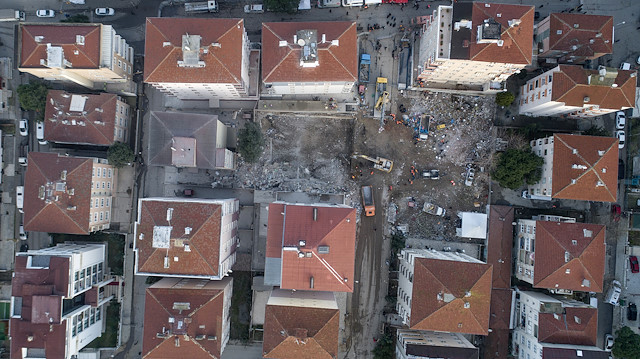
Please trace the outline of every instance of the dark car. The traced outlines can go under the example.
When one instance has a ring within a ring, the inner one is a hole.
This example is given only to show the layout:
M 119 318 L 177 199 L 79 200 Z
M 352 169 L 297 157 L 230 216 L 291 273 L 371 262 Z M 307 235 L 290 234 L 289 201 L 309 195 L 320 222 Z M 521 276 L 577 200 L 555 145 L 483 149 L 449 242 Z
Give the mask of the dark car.
M 19 253 L 20 252 L 27 252 L 29 249 L 29 247 L 27 243 L 23 243 L 20 247 Z
M 618 170 L 618 179 L 624 179 L 625 177 L 625 165 L 623 160 L 621 159 L 619 159 Z
M 640 271 L 639 264 L 637 256 L 630 256 L 629 259 L 631 271 L 633 273 L 637 273 Z
M 627 310 L 627 318 L 629 321 L 633 321 L 637 320 L 637 308 L 635 304 L 636 303 L 629 303 Z

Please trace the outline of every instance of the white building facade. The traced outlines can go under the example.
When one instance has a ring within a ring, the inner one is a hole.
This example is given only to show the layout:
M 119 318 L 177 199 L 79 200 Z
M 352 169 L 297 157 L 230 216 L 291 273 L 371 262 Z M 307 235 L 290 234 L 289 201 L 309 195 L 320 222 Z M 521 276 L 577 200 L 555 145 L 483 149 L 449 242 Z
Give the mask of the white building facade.
M 425 331 L 402 329 L 397 329 L 396 354 L 396 359 L 410 359 L 431 358 L 426 356 L 415 354 L 422 351 L 418 349 L 414 351 L 411 349 L 421 346 L 436 347 L 440 347 L 438 352 L 442 354 L 443 348 L 454 348 L 463 349 L 456 352 L 459 353 L 462 351 L 470 353 L 477 352 L 477 348 L 473 346 L 463 334 L 459 333 Z
M 541 197 L 536 199 L 543 199 L 550 200 L 552 195 L 552 184 L 553 162 L 554 136 L 549 136 L 549 137 L 533 140 L 530 142 L 531 150 L 538 156 L 543 158 L 544 162 L 541 171 L 542 173 L 541 180 L 534 184 L 527 184 L 528 188 L 527 190 L 529 195 L 539 197 Z

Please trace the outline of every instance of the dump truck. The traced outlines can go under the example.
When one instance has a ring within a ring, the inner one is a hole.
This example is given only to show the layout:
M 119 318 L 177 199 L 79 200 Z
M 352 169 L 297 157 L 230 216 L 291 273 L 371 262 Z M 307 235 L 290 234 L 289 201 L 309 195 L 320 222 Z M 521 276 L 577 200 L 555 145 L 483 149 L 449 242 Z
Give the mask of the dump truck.
M 185 8 L 185 12 L 189 13 L 212 12 L 217 12 L 218 10 L 217 1 L 201 1 L 199 2 L 188 2 L 184 4 Z
M 362 54 L 360 60 L 359 72 L 359 76 L 358 80 L 360 84 L 364 84 L 369 83 L 370 67 L 371 62 L 371 58 L 369 54 Z
M 24 21 L 25 19 L 25 13 L 22 11 L 10 9 L 0 9 L 0 21 Z
M 352 158 L 356 159 L 361 158 L 369 161 L 374 163 L 374 169 L 380 170 L 388 173 L 392 171 L 393 165 L 393 161 L 390 160 L 385 158 L 379 157 L 374 158 L 366 155 L 358 154 L 354 154 L 353 153 Z
M 369 217 L 375 215 L 375 207 L 373 195 L 373 191 L 372 186 L 362 186 L 361 191 L 363 208 L 365 216 Z
M 425 203 L 423 207 L 423 211 L 429 214 L 439 216 L 445 216 L 446 212 L 446 210 L 434 204 L 428 202 L 426 203 Z

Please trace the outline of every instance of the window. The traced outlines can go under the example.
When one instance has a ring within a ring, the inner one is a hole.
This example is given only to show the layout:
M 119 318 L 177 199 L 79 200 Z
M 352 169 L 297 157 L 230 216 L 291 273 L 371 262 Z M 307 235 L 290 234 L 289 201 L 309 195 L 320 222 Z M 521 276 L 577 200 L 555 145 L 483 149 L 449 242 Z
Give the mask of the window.
M 110 207 L 109 206 L 110 199 L 108 198 L 106 198 L 106 207 Z
M 551 83 L 552 81 L 552 75 L 549 75 L 548 78 L 548 83 Z
M 97 222 L 98 220 L 98 214 L 96 211 L 94 214 L 94 222 Z
M 120 67 L 122 67 L 122 61 L 120 60 L 118 60 L 118 67 L 122 68 Z
M 99 207 L 104 207 L 104 198 L 102 198 L 101 201 L 101 206 Z
M 105 177 L 106 179 L 107 175 L 106 177 L 107 169 L 105 168 L 103 168 L 102 173 L 102 177 Z
M 108 171 L 108 178 L 111 178 L 112 172 L 112 171 L 110 168 Z
M 102 182 L 102 189 L 105 189 L 105 182 Z
M 104 219 L 104 212 L 100 212 L 100 221 L 103 221 Z
M 108 222 L 109 218 L 109 212 L 105 212 L 105 220 L 107 220 Z
M 110 189 L 110 183 L 112 182 L 107 182 L 107 189 Z
M 92 176 L 95 176 L 95 168 L 92 168 Z
M 101 172 L 99 168 L 96 174 L 97 177 L 100 177 L 101 176 Z
M 98 208 L 99 199 L 96 198 L 95 201 L 95 207 Z
M 535 88 L 538 88 L 539 86 L 539 80 L 536 80 L 535 83 Z

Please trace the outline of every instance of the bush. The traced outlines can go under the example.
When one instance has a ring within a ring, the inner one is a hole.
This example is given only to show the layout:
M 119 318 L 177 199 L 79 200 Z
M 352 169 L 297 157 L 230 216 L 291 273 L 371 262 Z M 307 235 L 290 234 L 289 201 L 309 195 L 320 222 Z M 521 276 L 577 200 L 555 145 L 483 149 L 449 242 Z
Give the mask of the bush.
M 541 167 L 544 162 L 543 158 L 536 155 L 529 149 L 522 150 L 514 149 L 510 149 L 500 155 L 497 167 L 492 175 L 495 180 L 499 182 L 501 186 L 515 190 L 524 184 L 533 184 L 538 182 L 541 178 Z
M 126 144 L 119 142 L 115 142 L 108 150 L 107 154 L 107 158 L 110 164 L 117 168 L 123 167 L 134 161 L 135 156 L 133 152 L 130 147 Z
M 43 120 L 46 106 L 46 101 L 48 89 L 42 82 L 34 82 L 27 84 L 22 84 L 18 86 L 17 91 L 20 105 L 24 110 L 35 111 L 37 112 L 39 122 Z
M 591 136 L 610 137 L 610 132 L 599 126 L 595 125 L 593 125 L 582 134 L 584 135 Z
M 261 129 L 257 123 L 253 122 L 247 122 L 244 128 L 238 131 L 238 151 L 244 159 L 246 161 L 252 163 L 257 161 L 260 157 L 262 153 L 264 144 L 264 140 Z
M 299 4 L 299 0 L 265 0 L 264 2 L 265 6 L 269 11 L 278 12 L 294 13 L 297 11 Z
M 503 91 L 496 94 L 496 98 L 495 100 L 497 105 L 500 106 L 507 107 L 511 105 L 515 99 L 515 97 L 513 93 L 507 91 Z
M 81 14 L 76 14 L 62 20 L 59 21 L 62 23 L 90 23 L 89 18 L 87 15 Z
M 373 350 L 374 359 L 385 359 L 394 358 L 395 354 L 395 350 L 394 337 L 389 334 L 385 334 L 384 336 L 377 340 L 376 345 Z

